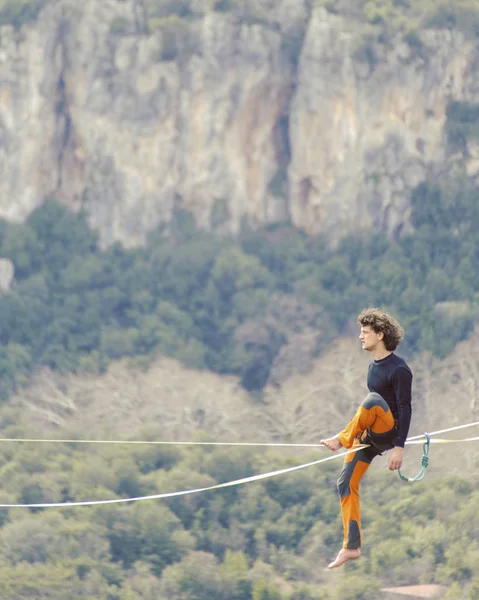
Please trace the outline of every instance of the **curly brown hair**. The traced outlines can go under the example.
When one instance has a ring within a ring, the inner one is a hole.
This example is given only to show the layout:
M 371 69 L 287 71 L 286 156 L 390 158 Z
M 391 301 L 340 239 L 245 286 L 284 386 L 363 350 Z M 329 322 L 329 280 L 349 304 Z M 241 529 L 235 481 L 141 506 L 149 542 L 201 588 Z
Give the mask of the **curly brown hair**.
M 367 308 L 358 315 L 357 321 L 359 325 L 371 327 L 376 333 L 382 332 L 384 335 L 383 339 L 385 347 L 388 351 L 394 351 L 397 347 L 404 336 L 404 330 L 397 320 L 386 313 L 377 308 Z

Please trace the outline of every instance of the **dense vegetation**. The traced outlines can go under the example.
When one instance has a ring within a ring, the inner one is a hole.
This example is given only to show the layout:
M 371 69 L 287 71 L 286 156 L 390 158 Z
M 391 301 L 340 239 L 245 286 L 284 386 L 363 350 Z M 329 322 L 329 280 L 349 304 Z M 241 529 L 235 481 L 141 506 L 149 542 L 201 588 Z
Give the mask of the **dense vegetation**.
M 322 6 L 333 13 L 345 15 L 360 22 L 381 28 L 387 35 L 398 31 L 408 35 L 423 27 L 458 29 L 469 35 L 479 36 L 479 10 L 475 0 L 456 0 L 452 3 L 448 0 L 309 0 L 305 5 L 305 10 L 309 12 L 313 7 Z M 182 26 L 178 21 L 195 19 L 198 15 L 197 8 L 192 0 L 135 0 L 136 5 L 146 18 L 146 32 L 165 28 L 181 35 Z M 210 0 L 210 10 L 225 14 L 232 14 L 247 24 L 259 24 L 269 27 L 277 27 L 274 13 L 267 4 L 262 5 L 255 0 Z M 55 0 L 0 0 L 0 24 L 11 24 L 17 28 L 36 19 L 42 8 Z M 116 20 L 112 28 L 118 33 L 129 29 L 127 22 Z M 304 20 L 308 20 L 308 14 L 304 14 Z
M 389 31 L 405 31 L 422 27 L 456 28 L 475 35 L 479 34 L 478 22 L 479 14 L 477 4 L 474 0 L 456 0 L 453 4 L 447 0 L 422 0 L 418 1 L 408 0 L 314 0 L 314 6 L 323 6 L 332 12 L 367 22 L 373 25 L 381 25 L 387 27 Z
M 376 600 L 381 587 L 435 582 L 449 586 L 448 599 L 474 600 L 479 592 L 477 565 L 479 558 L 478 495 L 475 481 L 456 478 L 436 479 L 430 476 L 422 483 L 414 486 L 402 484 L 398 477 L 377 466 L 367 478 L 363 493 L 365 549 L 362 560 L 346 566 L 347 577 L 335 577 L 324 569 L 340 546 L 342 531 L 335 485 L 339 464 L 326 464 L 264 481 L 180 498 L 72 509 L 0 509 L 1 597 L 21 600 L 83 598 L 94 600 L 273 600 Z M 318 454 L 289 457 L 276 453 L 250 451 L 246 449 L 171 449 L 157 446 L 88 448 L 83 445 L 3 445 L 0 451 L 0 503 L 33 503 L 140 496 L 210 485 L 318 458 Z M 17 424 L 3 431 L 10 437 L 26 434 Z
M 414 190 L 411 200 L 414 231 L 393 242 L 373 233 L 344 238 L 336 249 L 328 249 L 321 238 L 312 238 L 286 225 L 253 232 L 245 227 L 237 241 L 197 231 L 189 213 L 178 212 L 170 232 L 155 231 L 144 248 L 128 250 L 117 244 L 106 250 L 99 249 L 96 234 L 89 229 L 85 214 L 73 214 L 52 199 L 33 212 L 24 225 L 1 224 L 0 253 L 14 262 L 16 282 L 11 292 L 0 296 L 0 371 L 4 398 L 28 380 L 33 368 L 43 365 L 63 371 L 103 372 L 109 360 L 127 356 L 151 356 L 158 352 L 177 358 L 186 365 L 240 376 L 245 389 L 260 390 L 267 383 L 273 362 L 288 339 L 289 304 L 294 307 L 296 323 L 303 313 L 318 334 L 317 354 L 326 343 L 354 323 L 356 314 L 366 305 L 380 305 L 389 309 L 403 321 L 408 333 L 402 353 L 430 352 L 444 358 L 459 340 L 466 338 L 478 316 L 479 275 L 476 267 L 479 254 L 479 206 L 477 189 L 466 181 L 450 181 L 441 185 L 424 183 Z
M 23 25 L 32 21 L 35 21 L 42 9 L 50 0 L 0 0 L 0 25 L 12 25 L 18 29 Z

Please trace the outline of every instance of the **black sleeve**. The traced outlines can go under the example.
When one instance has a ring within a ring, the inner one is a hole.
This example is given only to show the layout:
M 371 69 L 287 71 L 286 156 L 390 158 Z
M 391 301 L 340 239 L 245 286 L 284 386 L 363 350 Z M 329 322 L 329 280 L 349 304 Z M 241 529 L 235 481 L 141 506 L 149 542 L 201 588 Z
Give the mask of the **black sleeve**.
M 406 367 L 401 366 L 396 369 L 393 374 L 392 380 L 396 397 L 398 412 L 398 435 L 394 446 L 404 447 L 409 430 L 412 412 L 412 372 Z

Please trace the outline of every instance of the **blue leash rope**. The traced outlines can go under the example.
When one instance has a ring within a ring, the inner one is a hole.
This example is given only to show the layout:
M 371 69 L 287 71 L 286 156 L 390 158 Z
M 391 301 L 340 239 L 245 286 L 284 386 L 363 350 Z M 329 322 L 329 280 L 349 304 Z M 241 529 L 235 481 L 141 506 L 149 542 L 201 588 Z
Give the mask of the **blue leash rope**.
M 421 469 L 419 473 L 414 477 L 410 478 L 405 476 L 401 473 L 400 469 L 398 469 L 398 473 L 401 480 L 407 482 L 411 482 L 411 483 L 420 481 L 424 478 L 429 462 L 430 435 L 428 433 L 424 433 L 426 440 L 423 446 L 423 455 L 421 461 Z

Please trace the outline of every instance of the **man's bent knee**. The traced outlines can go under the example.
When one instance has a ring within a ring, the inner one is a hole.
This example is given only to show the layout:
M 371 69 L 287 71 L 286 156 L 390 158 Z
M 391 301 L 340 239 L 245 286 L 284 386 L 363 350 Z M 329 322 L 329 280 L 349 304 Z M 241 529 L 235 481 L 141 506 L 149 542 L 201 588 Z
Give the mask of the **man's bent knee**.
M 375 407 L 380 407 L 386 412 L 390 409 L 386 401 L 378 394 L 374 392 L 370 392 L 365 398 L 361 404 L 361 406 L 367 410 L 369 410 Z

